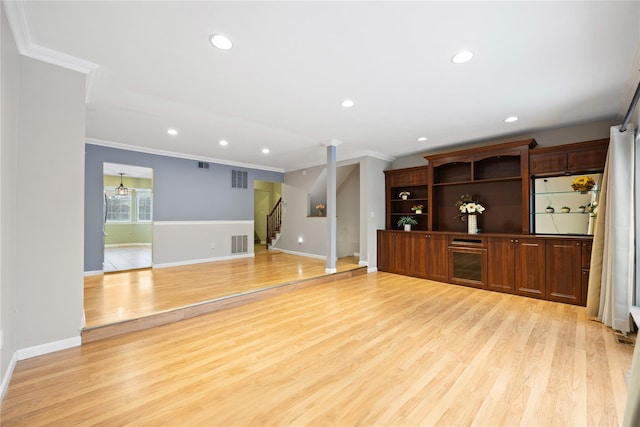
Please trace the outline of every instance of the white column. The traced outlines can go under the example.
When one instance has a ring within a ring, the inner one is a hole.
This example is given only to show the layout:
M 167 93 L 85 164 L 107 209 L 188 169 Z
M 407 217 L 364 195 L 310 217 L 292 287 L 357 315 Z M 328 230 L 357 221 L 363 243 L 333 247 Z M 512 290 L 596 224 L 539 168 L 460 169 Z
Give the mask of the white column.
M 330 139 L 323 144 L 327 147 L 327 203 L 326 207 L 327 229 L 328 242 L 327 247 L 326 273 L 334 273 L 338 270 L 336 268 L 337 252 L 337 238 L 336 193 L 337 189 L 336 168 L 336 157 L 337 147 L 341 142 L 334 139 Z

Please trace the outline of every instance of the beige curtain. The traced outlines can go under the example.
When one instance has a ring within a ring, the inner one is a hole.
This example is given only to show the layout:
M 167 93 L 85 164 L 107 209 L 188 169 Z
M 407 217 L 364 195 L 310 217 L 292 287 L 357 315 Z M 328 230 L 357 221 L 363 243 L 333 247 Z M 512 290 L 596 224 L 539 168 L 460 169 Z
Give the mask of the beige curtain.
M 630 124 L 626 132 L 619 132 L 619 126 L 611 127 L 611 138 L 601 188 L 593 245 L 587 301 L 587 314 L 595 317 L 609 327 L 626 333 L 632 330 L 630 310 L 633 295 L 635 250 L 634 203 L 634 131 Z

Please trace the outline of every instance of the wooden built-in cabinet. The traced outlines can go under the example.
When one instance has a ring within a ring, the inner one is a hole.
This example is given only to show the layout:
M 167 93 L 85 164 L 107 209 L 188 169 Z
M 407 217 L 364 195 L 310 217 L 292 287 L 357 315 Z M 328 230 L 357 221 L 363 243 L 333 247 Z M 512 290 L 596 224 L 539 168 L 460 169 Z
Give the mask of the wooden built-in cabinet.
M 412 216 L 418 223 L 411 228 L 418 230 L 427 230 L 428 224 L 428 166 L 417 167 L 398 170 L 385 171 L 386 193 L 386 229 L 394 229 L 398 228 L 397 223 L 400 218 L 404 216 Z M 423 205 L 422 213 L 418 214 L 411 208 L 418 205 Z M 409 196 L 404 200 L 400 195 L 401 192 L 410 192 Z
M 447 281 L 447 252 L 446 247 L 447 241 L 446 236 L 426 233 L 397 231 L 378 230 L 377 236 L 378 246 L 378 270 L 433 280 L 442 281 Z
M 519 237 L 492 237 L 488 239 L 489 262 L 488 277 L 488 289 L 503 292 L 535 297 L 544 297 L 545 292 L 544 259 L 545 250 L 544 241 L 535 238 Z
M 479 227 L 483 233 L 529 233 L 528 207 L 529 203 L 529 149 L 536 145 L 535 140 L 530 139 L 491 146 L 425 157 L 429 163 L 429 186 L 430 190 L 429 207 L 429 230 L 465 232 L 467 224 L 454 218 L 458 213 L 455 203 L 462 194 L 470 194 L 474 200 L 481 202 L 491 214 L 478 216 Z
M 530 234 L 533 215 L 531 185 L 534 178 L 576 174 L 602 172 L 609 141 L 601 140 L 535 150 L 536 141 L 531 139 L 441 154 L 426 156 L 428 166 L 386 171 L 386 230 L 378 230 L 378 270 L 565 303 L 584 305 L 586 301 L 591 253 L 591 237 L 566 235 L 546 236 Z M 486 207 L 485 213 L 478 216 L 480 235 L 466 234 L 466 223 L 455 219 L 458 213 L 456 202 L 462 194 L 469 194 Z M 397 221 L 400 216 L 415 216 L 419 223 L 409 232 L 398 230 Z M 419 204 L 424 205 L 423 214 L 416 215 L 410 208 Z M 399 196 L 401 191 L 411 192 L 406 201 Z
M 534 176 L 547 176 L 568 175 L 592 172 L 602 172 L 605 164 L 609 141 L 608 139 L 601 139 L 573 144 L 544 148 L 540 148 L 533 151 L 529 154 L 530 162 L 530 174 Z

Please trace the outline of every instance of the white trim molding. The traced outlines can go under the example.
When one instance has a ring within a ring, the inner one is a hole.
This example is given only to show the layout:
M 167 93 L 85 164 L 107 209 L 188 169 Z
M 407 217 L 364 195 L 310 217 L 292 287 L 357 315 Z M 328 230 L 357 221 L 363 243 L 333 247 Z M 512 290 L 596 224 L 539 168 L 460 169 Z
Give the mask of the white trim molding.
M 55 65 L 87 75 L 85 83 L 85 103 L 89 104 L 95 81 L 95 74 L 99 67 L 99 65 L 89 61 L 33 43 L 29 27 L 27 13 L 25 7 L 26 2 L 21 0 L 9 1 L 4 0 L 3 4 L 9 24 L 15 39 L 18 51 L 21 55 Z
M 58 351 L 81 346 L 81 336 L 77 336 L 49 343 L 47 343 L 17 350 L 16 352 L 18 361 Z
M 8 389 L 11 379 L 14 370 L 18 359 L 17 353 L 14 353 L 8 366 L 6 371 L 2 377 L 2 382 L 0 385 L 0 403 L 3 400 Z
M 245 258 L 252 258 L 256 255 L 252 252 L 253 253 L 241 254 L 242 255 L 225 256 L 212 258 L 191 260 L 175 262 L 159 264 L 154 264 L 151 268 L 156 269 L 174 267 L 205 263 L 211 262 L 231 260 Z
M 326 255 L 320 255 L 300 252 L 288 250 L 280 248 L 274 248 L 274 249 L 288 254 L 300 256 L 317 259 L 326 260 Z
M 124 150 L 164 156 L 190 160 L 202 161 L 217 164 L 267 171 L 285 173 L 284 169 L 257 165 L 231 161 L 214 158 L 205 157 L 176 152 L 136 146 L 93 138 L 85 138 L 85 143 L 88 144 L 95 145 Z

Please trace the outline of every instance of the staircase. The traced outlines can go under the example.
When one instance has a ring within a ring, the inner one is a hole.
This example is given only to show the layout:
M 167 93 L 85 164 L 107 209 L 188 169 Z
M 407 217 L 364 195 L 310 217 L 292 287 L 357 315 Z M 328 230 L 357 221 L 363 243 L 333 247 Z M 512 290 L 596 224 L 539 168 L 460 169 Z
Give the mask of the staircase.
M 266 237 L 267 243 L 267 248 L 272 249 L 274 244 L 277 242 L 280 236 L 280 232 L 282 223 L 282 198 L 280 198 L 275 205 L 270 214 L 267 215 L 267 233 Z

